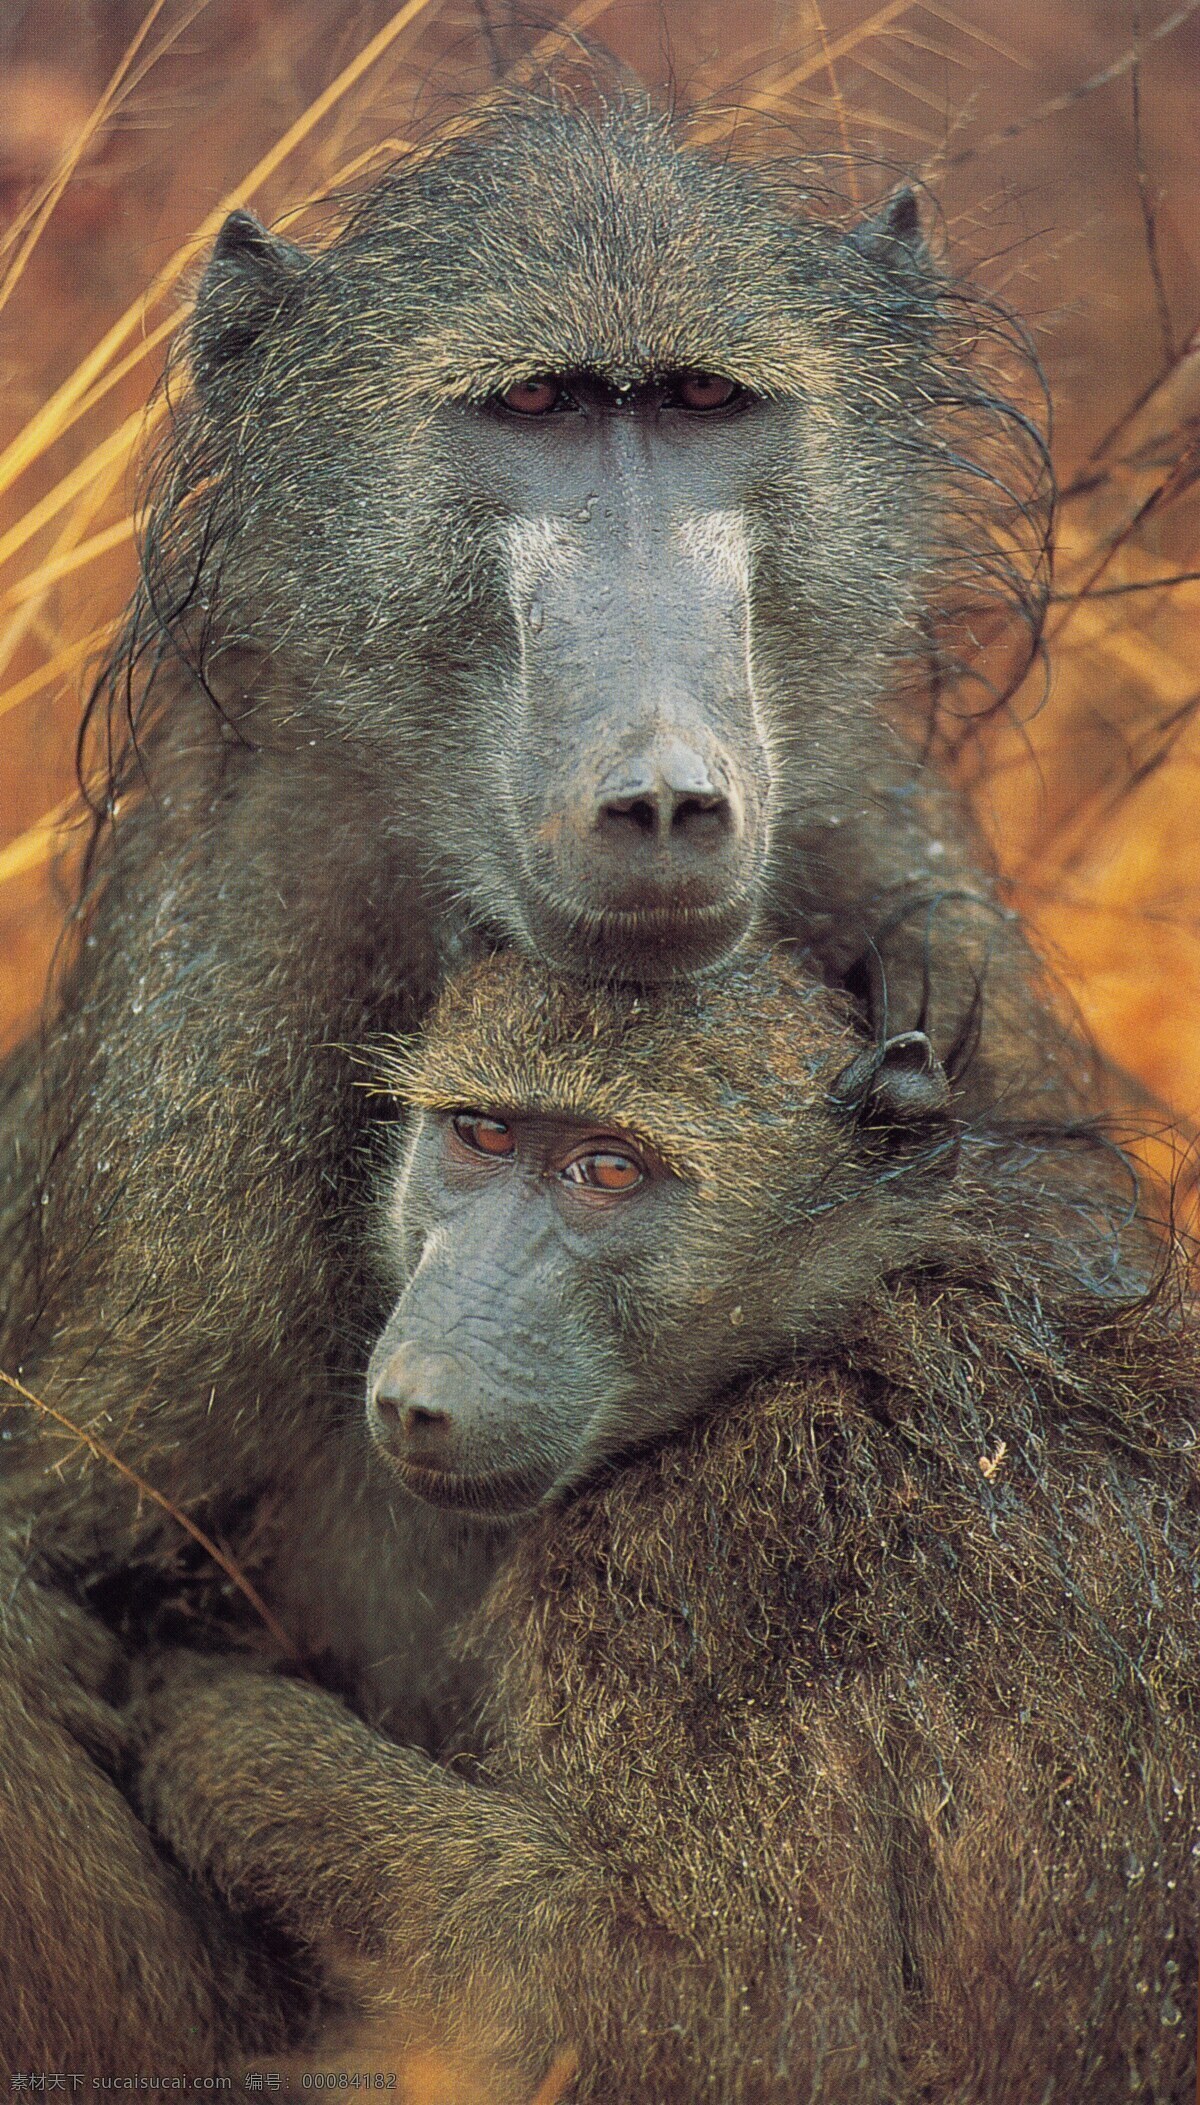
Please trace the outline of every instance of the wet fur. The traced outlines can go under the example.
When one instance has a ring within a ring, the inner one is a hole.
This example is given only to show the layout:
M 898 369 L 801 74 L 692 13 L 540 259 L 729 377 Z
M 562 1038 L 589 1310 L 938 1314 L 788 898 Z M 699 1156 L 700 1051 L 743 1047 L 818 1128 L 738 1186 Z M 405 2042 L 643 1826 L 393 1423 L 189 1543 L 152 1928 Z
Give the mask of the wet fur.
M 432 2033 L 491 2063 L 495 2098 L 527 2099 L 558 2051 L 579 2055 L 576 2099 L 616 2105 L 1014 2105 L 1129 2094 L 1172 2105 L 1191 2081 L 1200 1884 L 1199 1363 L 1170 1269 L 1142 1296 L 1088 1287 L 1041 1206 L 1035 1177 L 996 1178 L 986 1144 L 966 1129 L 958 1166 L 878 1155 L 857 1209 L 856 1297 L 779 1372 L 734 1391 L 695 1425 L 526 1524 L 456 1649 L 481 1677 L 469 1758 L 449 1770 L 377 1736 L 325 1694 L 233 1662 L 172 1663 L 140 1718 L 145 1812 L 219 1897 L 283 1924 L 348 2013 L 308 2035 L 308 2065 L 371 2052 L 385 2066 Z M 732 1012 L 747 1020 L 728 1058 L 737 1103 L 721 1215 L 750 1214 L 762 1245 L 741 1276 L 782 1278 L 780 1199 L 789 1137 L 802 1164 L 819 1105 L 778 1131 L 786 1078 L 771 1075 L 770 1020 L 738 986 L 728 1008 L 700 993 L 633 1022 L 628 1095 L 657 1144 L 684 1141 Z M 612 995 L 582 1033 L 581 1009 L 512 964 L 446 1005 L 408 1070 L 417 1087 L 475 1091 L 518 1061 L 566 1097 L 598 1066 L 613 1097 L 622 1089 Z M 779 1001 L 779 1051 L 799 1075 L 808 1021 Z M 662 1423 L 677 1415 L 664 1367 Z

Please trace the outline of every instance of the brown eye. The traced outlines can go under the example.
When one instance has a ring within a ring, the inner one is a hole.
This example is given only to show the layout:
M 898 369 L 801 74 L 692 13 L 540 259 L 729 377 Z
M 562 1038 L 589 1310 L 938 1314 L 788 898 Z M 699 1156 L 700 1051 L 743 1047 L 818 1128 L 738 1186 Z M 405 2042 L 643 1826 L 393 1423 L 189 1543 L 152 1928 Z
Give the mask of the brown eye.
M 677 388 L 678 400 L 683 407 L 693 411 L 711 411 L 729 406 L 741 392 L 737 384 L 724 376 L 698 371 L 681 374 Z
M 564 1167 L 561 1173 L 564 1180 L 578 1186 L 609 1193 L 623 1193 L 633 1190 L 644 1181 L 644 1170 L 634 1158 L 614 1151 L 593 1151 L 575 1158 Z
M 549 414 L 560 404 L 563 392 L 558 381 L 552 377 L 540 376 L 517 382 L 500 396 L 501 404 L 507 409 L 521 415 L 542 416 Z
M 501 1120 L 469 1112 L 462 1112 L 454 1115 L 452 1122 L 454 1132 L 459 1141 L 472 1152 L 493 1158 L 511 1157 L 515 1152 L 515 1141 L 509 1126 Z

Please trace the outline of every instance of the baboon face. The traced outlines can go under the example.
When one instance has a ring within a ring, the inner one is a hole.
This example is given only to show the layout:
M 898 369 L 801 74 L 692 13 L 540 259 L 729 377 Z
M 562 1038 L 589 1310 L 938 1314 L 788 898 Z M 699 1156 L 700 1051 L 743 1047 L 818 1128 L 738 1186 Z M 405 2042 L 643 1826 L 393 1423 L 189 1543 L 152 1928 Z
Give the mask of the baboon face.
M 614 1293 L 645 1299 L 657 1250 L 684 1237 L 694 1191 L 633 1135 L 596 1122 L 495 1109 L 419 1115 L 398 1194 L 395 1229 L 411 1277 L 372 1359 L 368 1380 L 370 1431 L 409 1489 L 432 1502 L 506 1511 L 534 1504 L 588 1452 L 603 1453 L 604 1432 L 624 1422 L 628 1436 L 646 1406 L 637 1358 L 614 1316 Z
M 821 226 L 775 178 L 684 146 L 665 119 L 639 106 L 588 111 L 548 92 L 500 106 L 378 185 L 327 249 L 308 256 L 236 214 L 217 241 L 191 328 L 196 463 L 211 494 L 179 526 L 196 535 L 206 502 L 223 511 L 197 556 L 209 626 L 289 665 L 285 707 L 260 696 L 241 719 L 250 739 L 336 750 L 359 770 L 363 827 L 424 844 L 428 870 L 469 922 L 570 970 L 587 967 L 646 981 L 703 968 L 733 950 L 769 903 L 782 828 L 843 807 L 871 706 L 917 635 L 917 603 L 950 452 L 934 436 L 944 375 L 931 364 L 938 290 L 909 198 L 854 233 Z
M 651 977 L 720 956 L 744 936 L 761 896 L 768 849 L 771 772 L 765 729 L 757 712 L 751 649 L 749 494 L 766 475 L 779 444 L 779 414 L 723 376 L 669 370 L 627 387 L 574 370 L 519 381 L 481 411 L 459 413 L 457 444 L 473 486 L 503 497 L 502 565 L 517 649 L 507 685 L 521 718 L 503 761 L 522 920 L 533 948 L 562 965 L 620 960 Z
M 606 1460 L 684 1422 L 737 1377 L 824 1341 L 891 1269 L 920 1255 L 944 1227 L 953 1180 L 946 1080 L 919 1033 L 864 1052 L 825 994 L 768 960 L 707 985 L 685 1004 L 559 987 L 511 955 L 477 968 L 445 996 L 416 1050 L 403 1056 L 391 1079 L 419 1108 L 389 1199 L 383 1247 L 403 1288 L 368 1369 L 368 1422 L 376 1443 L 410 1491 L 433 1503 L 499 1513 L 521 1510 L 588 1477 Z

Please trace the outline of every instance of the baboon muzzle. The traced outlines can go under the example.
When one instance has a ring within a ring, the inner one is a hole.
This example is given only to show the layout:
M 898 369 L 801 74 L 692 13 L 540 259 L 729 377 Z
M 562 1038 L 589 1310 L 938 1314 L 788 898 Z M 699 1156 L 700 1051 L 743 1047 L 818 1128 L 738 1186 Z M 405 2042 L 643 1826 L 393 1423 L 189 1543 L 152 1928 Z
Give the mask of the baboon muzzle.
M 652 551 L 612 532 L 598 549 L 585 537 L 560 543 L 545 571 L 523 595 L 522 699 L 527 734 L 513 789 L 524 827 L 520 849 L 531 897 L 531 932 L 538 947 L 558 962 L 631 970 L 652 977 L 711 964 L 743 938 L 758 903 L 765 860 L 769 770 L 751 688 L 748 589 L 723 550 L 683 545 L 677 521 Z
M 478 1408 L 478 1377 L 452 1355 L 405 1341 L 387 1354 L 368 1386 L 368 1425 L 377 1446 L 390 1462 L 408 1490 L 428 1504 L 486 1512 L 514 1512 L 534 1504 L 545 1487 L 537 1469 L 498 1467 L 487 1438 L 486 1414 Z

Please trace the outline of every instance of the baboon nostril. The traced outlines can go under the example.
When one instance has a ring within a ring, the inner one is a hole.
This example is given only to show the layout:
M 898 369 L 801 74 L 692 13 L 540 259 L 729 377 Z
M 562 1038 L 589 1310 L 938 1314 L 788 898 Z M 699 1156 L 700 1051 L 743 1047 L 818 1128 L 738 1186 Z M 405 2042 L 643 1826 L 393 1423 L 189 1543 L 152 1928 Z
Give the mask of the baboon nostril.
M 403 1429 L 409 1436 L 421 1433 L 435 1434 L 449 1424 L 449 1415 L 444 1411 L 421 1406 L 412 1405 L 403 1413 Z
M 644 794 L 609 798 L 602 803 L 600 810 L 600 823 L 606 826 L 625 827 L 648 836 L 655 836 L 661 829 L 661 817 L 659 801 L 652 791 Z
M 691 834 L 698 839 L 730 828 L 732 820 L 732 809 L 729 799 L 717 791 L 705 794 L 688 794 L 678 798 L 671 816 L 671 828 L 673 832 Z
M 445 1362 L 407 1341 L 391 1354 L 379 1375 L 371 1400 L 376 1428 L 387 1444 L 399 1451 L 425 1450 L 431 1457 L 444 1449 L 454 1432 L 452 1413 L 438 1400 L 446 1391 L 447 1369 Z
M 389 1429 L 397 1426 L 400 1420 L 403 1400 L 380 1389 L 376 1391 L 373 1400 L 375 1411 L 378 1417 Z

